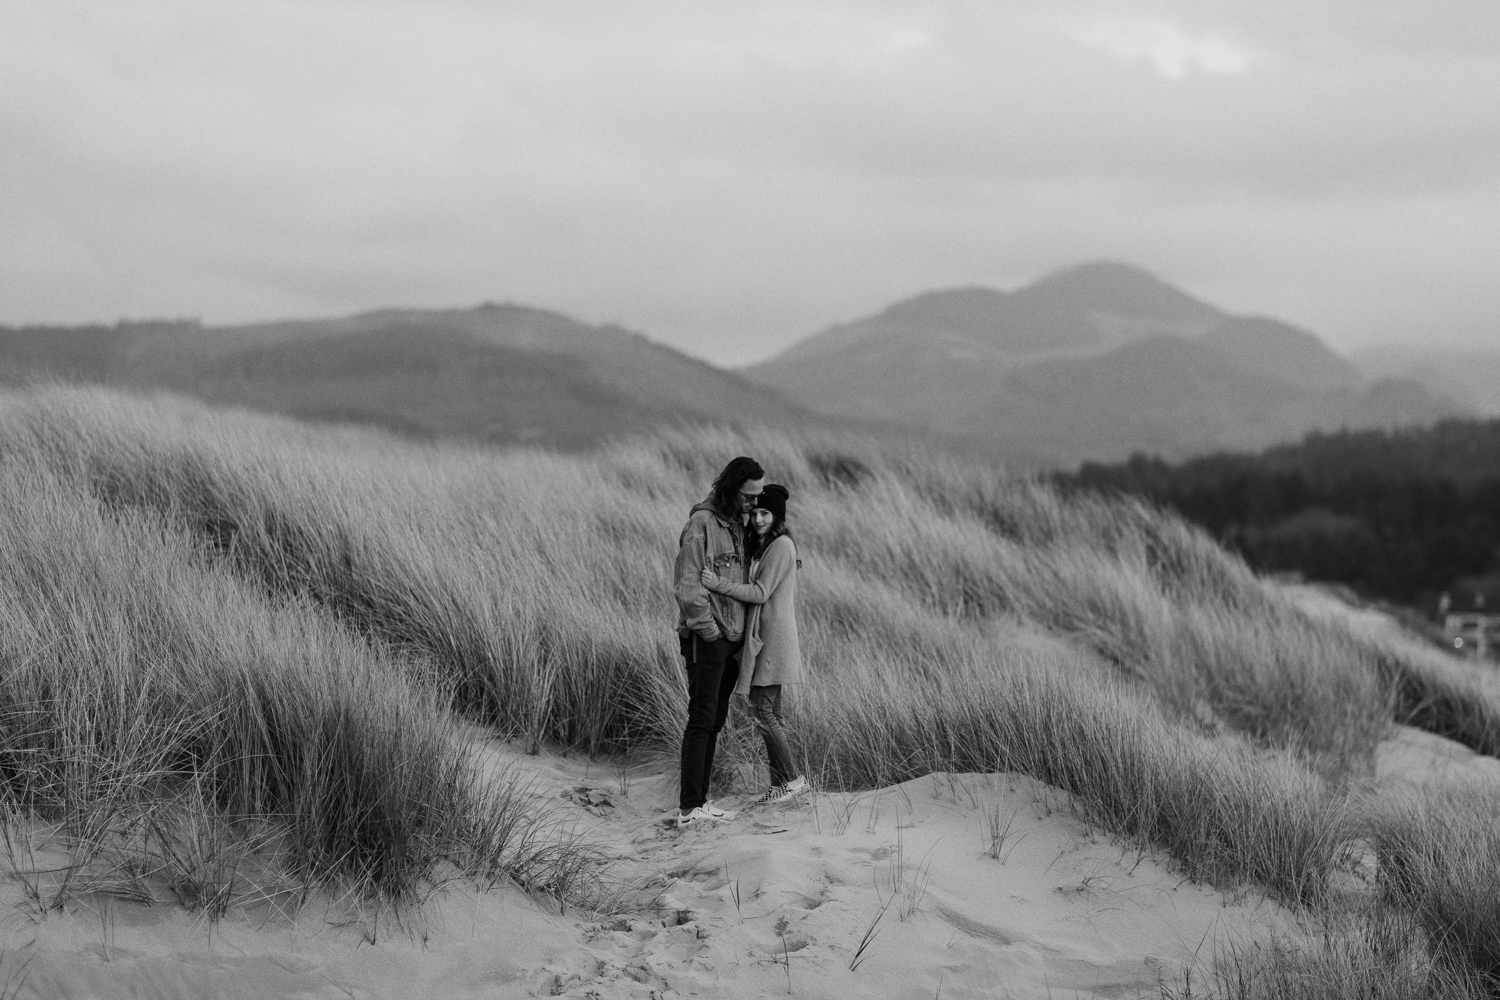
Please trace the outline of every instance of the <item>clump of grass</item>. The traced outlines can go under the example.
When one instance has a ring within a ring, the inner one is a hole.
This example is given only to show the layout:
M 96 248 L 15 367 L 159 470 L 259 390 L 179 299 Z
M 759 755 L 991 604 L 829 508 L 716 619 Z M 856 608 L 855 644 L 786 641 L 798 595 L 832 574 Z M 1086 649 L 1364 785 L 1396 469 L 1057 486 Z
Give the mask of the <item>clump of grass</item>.
M 921 699 L 900 698 L 894 693 L 912 686 L 895 663 L 872 661 L 866 675 L 816 697 L 795 723 L 812 759 L 821 762 L 825 784 L 875 788 L 938 770 L 1016 770 L 1067 790 L 1089 818 L 1142 844 L 1162 847 L 1194 877 L 1223 884 L 1253 881 L 1288 902 L 1307 904 L 1321 899 L 1346 831 L 1342 801 L 1317 774 L 1290 752 L 1264 749 L 1244 740 L 1215 739 L 1176 725 L 1142 694 L 1122 685 L 1101 668 L 1069 662 L 1065 649 L 1039 647 L 1030 652 L 994 650 L 994 659 L 953 666 L 941 681 L 930 681 Z
M 170 900 L 190 911 L 203 912 L 211 923 L 222 917 L 232 905 L 281 900 L 301 901 L 310 887 L 289 877 L 279 845 L 281 830 L 269 821 L 231 821 L 200 796 L 189 793 L 177 798 L 159 797 L 151 801 L 102 800 L 81 804 L 67 820 L 57 825 L 39 824 L 27 815 L 12 810 L 3 821 L 4 858 L 12 876 L 22 881 L 28 904 L 37 915 L 64 909 L 77 898 L 124 899 L 147 904 Z
M 1476 1000 L 1489 995 L 1482 980 L 1470 971 L 1433 960 L 1420 926 L 1403 912 L 1378 905 L 1361 905 L 1336 908 L 1318 916 L 1306 937 L 1275 936 L 1265 943 L 1220 942 L 1211 958 L 1207 976 L 1196 981 L 1189 971 L 1178 983 L 1161 983 L 1160 996 L 1165 1000 Z
M 1343 634 L 1363 652 L 1383 684 L 1390 690 L 1393 720 L 1444 736 L 1488 756 L 1500 755 L 1500 675 L 1459 658 L 1406 631 L 1393 617 L 1360 609 L 1308 587 L 1294 589 L 1294 600 L 1306 609 L 1325 631 Z
M 1454 969 L 1477 973 L 1491 991 L 1500 989 L 1500 832 L 1494 821 L 1500 806 L 1500 791 L 1491 780 L 1415 790 L 1384 800 L 1371 817 L 1381 893 L 1388 902 L 1410 913 L 1425 933 L 1432 952 Z
M 158 517 L 197 542 L 207 557 L 278 601 L 297 601 L 335 618 L 348 630 L 399 654 L 471 716 L 514 734 L 607 750 L 663 740 L 682 723 L 674 707 L 682 682 L 667 628 L 652 628 L 644 607 L 660 608 L 637 590 L 633 607 L 619 607 L 619 585 L 600 596 L 598 582 L 641 572 L 640 564 L 599 567 L 599 561 L 625 563 L 634 553 L 613 554 L 599 543 L 596 511 L 569 494 L 585 494 L 587 477 L 556 458 L 481 464 L 485 476 L 475 476 L 471 454 L 392 449 L 372 436 L 354 437 L 362 447 L 330 447 L 330 440 L 275 421 L 218 418 L 217 425 L 185 427 L 178 407 L 129 401 L 106 394 L 60 393 L 19 414 L 8 429 L 109 511 Z M 538 479 L 563 493 L 558 508 L 534 509 Z
M 1446 737 L 1488 756 L 1500 756 L 1500 681 L 1491 670 L 1481 669 L 1396 632 L 1390 625 L 1376 632 L 1368 625 L 1362 631 L 1357 626 L 1351 631 L 1368 645 L 1380 671 L 1393 690 L 1395 721 Z
M 877 894 L 883 896 L 885 901 L 881 911 L 893 901 L 896 905 L 898 919 L 903 922 L 915 915 L 919 910 L 926 893 L 931 876 L 931 852 L 937 846 L 935 842 L 914 864 L 907 856 L 901 828 L 898 823 L 895 850 L 882 879 L 878 871 L 876 875 Z
M 200 809 L 180 813 L 181 822 L 209 824 L 264 817 L 279 825 L 287 865 L 298 878 L 341 881 L 380 895 L 409 897 L 443 860 L 462 859 L 471 872 L 498 866 L 517 872 L 519 882 L 536 881 L 514 844 L 474 836 L 508 803 L 498 791 L 484 799 L 456 722 L 435 692 L 415 684 L 387 653 L 294 606 L 272 604 L 221 569 L 199 562 L 193 542 L 144 512 L 109 512 L 35 464 L 13 458 L 0 473 L 0 663 L 0 778 L 17 809 L 59 823 L 79 848 L 74 865 L 93 867 L 110 839 L 192 787 L 201 790 Z M 179 836 L 159 821 L 153 832 L 164 867 L 195 871 L 203 852 L 190 831 Z
M 1013 830 L 1017 814 L 1017 807 L 1012 807 L 1009 811 L 1004 810 L 1002 800 L 997 798 L 984 805 L 981 814 L 987 848 L 984 853 L 989 858 L 1005 863 L 1026 834 L 1017 836 Z

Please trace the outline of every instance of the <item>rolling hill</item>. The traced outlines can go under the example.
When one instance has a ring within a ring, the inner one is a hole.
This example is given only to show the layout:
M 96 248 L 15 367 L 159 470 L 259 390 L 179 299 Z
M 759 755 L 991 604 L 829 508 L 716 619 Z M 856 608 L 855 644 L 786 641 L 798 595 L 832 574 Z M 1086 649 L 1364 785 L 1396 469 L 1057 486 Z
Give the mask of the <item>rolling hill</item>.
M 239 406 L 320 421 L 369 423 L 417 438 L 452 436 L 502 443 L 528 442 L 566 448 L 585 447 L 611 437 L 685 420 L 754 418 L 759 423 L 828 426 L 838 423 L 783 399 L 774 391 L 614 325 L 591 326 L 554 312 L 514 305 L 487 304 L 468 310 L 384 310 L 341 319 L 293 321 L 211 328 L 190 322 L 121 323 L 115 326 L 0 328 L 0 380 L 13 385 L 48 379 L 177 392 L 214 404 Z
M 1141 450 L 1176 459 L 1223 449 L 1254 449 L 1299 438 L 1310 431 L 1425 424 L 1474 411 L 1431 379 L 1371 379 L 1309 332 L 1269 318 L 1229 315 L 1129 265 L 1093 262 L 1054 274 L 1012 293 L 979 287 L 930 291 L 806 339 L 773 359 L 738 372 L 724 370 L 613 324 L 590 325 L 552 311 L 512 304 L 441 310 L 390 309 L 336 319 L 296 320 L 216 327 L 189 321 L 124 322 L 111 326 L 0 328 L 0 385 L 55 380 L 180 393 L 206 402 L 262 410 L 317 421 L 373 424 L 415 438 L 456 437 L 502 444 L 529 443 L 571 449 L 673 423 L 750 421 L 776 427 L 839 429 L 918 439 L 1031 466 L 1117 460 Z
M 1177 458 L 1222 448 L 1258 448 L 1320 430 L 1423 424 L 1472 412 L 1462 403 L 1411 380 L 1368 381 L 1352 363 L 1327 348 L 1314 334 L 1270 318 L 1229 315 L 1129 265 L 1099 261 L 1060 272 L 1012 293 L 978 287 L 929 292 L 895 304 L 875 315 L 832 327 L 743 372 L 811 408 L 845 417 L 901 423 L 999 448 L 1023 448 L 1063 462 L 1119 458 L 1143 450 Z

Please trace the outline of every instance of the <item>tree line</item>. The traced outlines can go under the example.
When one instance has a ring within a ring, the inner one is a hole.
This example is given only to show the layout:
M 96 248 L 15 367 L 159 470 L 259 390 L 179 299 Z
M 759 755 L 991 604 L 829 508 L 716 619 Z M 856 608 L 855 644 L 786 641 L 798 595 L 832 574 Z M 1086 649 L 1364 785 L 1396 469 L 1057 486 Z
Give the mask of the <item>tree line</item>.
M 1441 591 L 1485 589 L 1485 577 L 1500 577 L 1500 420 L 1447 420 L 1429 428 L 1312 433 L 1299 443 L 1276 446 L 1257 454 L 1218 453 L 1174 464 L 1140 453 L 1119 464 L 1085 463 L 1077 472 L 1057 477 L 1063 486 L 1133 494 L 1175 510 L 1208 530 L 1260 572 L 1297 572 L 1307 578 L 1346 584 L 1364 596 L 1430 608 Z

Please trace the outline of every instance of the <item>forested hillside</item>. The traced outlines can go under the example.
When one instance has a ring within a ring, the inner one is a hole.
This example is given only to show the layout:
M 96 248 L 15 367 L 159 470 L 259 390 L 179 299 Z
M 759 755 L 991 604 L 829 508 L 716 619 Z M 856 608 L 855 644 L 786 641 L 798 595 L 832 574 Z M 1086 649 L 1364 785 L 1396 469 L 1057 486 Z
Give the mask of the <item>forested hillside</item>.
M 1350 431 L 1311 434 L 1299 444 L 1274 447 L 1257 454 L 1216 454 L 1176 464 L 1139 454 L 1121 465 L 1084 464 L 1076 474 L 1060 477 L 1067 484 L 1137 494 L 1180 511 L 1240 553 L 1259 571 L 1296 571 L 1310 578 L 1344 583 L 1369 596 L 1427 607 L 1446 589 L 1467 604 L 1475 593 L 1495 590 L 1489 577 L 1500 575 L 1500 420 L 1474 421 L 1449 420 L 1428 429 Z
M 755 415 L 761 424 L 817 425 L 831 422 L 776 396 L 771 390 L 617 326 L 586 324 L 555 312 L 518 305 L 487 303 L 471 309 L 377 311 L 340 319 L 292 320 L 237 326 L 204 326 L 194 321 L 126 322 L 111 326 L 0 328 L 0 386 L 18 386 L 56 381 L 178 393 L 216 405 L 260 410 L 317 422 L 374 425 L 415 440 L 454 439 L 502 444 L 529 443 L 565 449 L 589 448 L 616 437 L 682 422 Z

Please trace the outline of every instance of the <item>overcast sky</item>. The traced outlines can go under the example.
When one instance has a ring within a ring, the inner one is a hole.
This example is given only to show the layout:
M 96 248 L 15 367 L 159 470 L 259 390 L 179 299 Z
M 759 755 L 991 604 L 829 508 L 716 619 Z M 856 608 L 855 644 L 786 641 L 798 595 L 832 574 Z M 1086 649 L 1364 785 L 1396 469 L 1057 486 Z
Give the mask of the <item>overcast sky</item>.
M 949 3 L 465 2 L 461 0 L 0 0 L 0 324 L 195 315 L 210 323 L 507 300 L 553 308 L 592 322 L 616 321 L 721 364 L 755 361 L 823 327 L 933 287 L 980 284 L 1011 290 L 1062 266 L 1103 257 L 1131 262 L 1230 311 L 1269 314 L 1309 327 L 1343 351 L 1381 340 L 1500 344 L 1500 10 L 1495 0 L 1075 3 L 1062 0 Z

